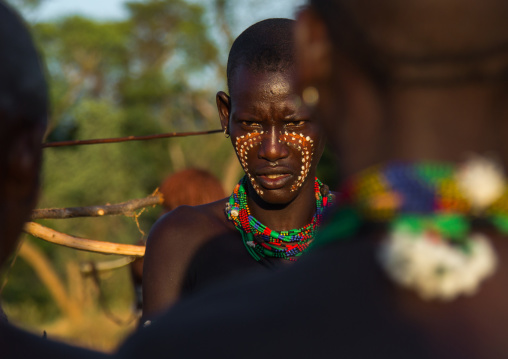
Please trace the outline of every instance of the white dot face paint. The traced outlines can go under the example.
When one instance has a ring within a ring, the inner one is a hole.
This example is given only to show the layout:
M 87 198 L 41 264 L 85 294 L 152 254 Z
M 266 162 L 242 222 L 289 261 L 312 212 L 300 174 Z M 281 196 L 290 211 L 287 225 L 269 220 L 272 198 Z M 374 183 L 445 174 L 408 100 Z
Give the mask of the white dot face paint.
M 248 153 L 257 148 L 261 144 L 263 131 L 259 132 L 252 132 L 241 136 L 236 139 L 235 148 L 236 152 L 241 163 L 242 167 L 247 175 L 254 189 L 260 196 L 263 195 L 263 191 L 256 182 L 253 176 L 249 171 L 247 162 L 248 160 Z
M 302 160 L 302 164 L 300 173 L 297 179 L 291 188 L 291 192 L 295 191 L 302 186 L 309 173 L 314 152 L 314 147 L 312 139 L 308 136 L 306 136 L 302 133 L 298 134 L 294 132 L 290 135 L 287 131 L 280 134 L 279 140 L 284 143 L 298 151 L 299 155 L 301 155 Z

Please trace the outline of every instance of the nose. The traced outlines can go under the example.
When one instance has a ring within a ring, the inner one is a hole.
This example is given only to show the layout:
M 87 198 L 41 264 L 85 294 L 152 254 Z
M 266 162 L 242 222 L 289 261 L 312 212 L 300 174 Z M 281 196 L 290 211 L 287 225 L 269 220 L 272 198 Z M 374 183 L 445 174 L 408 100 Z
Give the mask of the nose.
M 279 140 L 279 132 L 275 128 L 271 128 L 269 131 L 265 131 L 262 135 L 261 143 L 259 149 L 258 154 L 258 158 L 264 159 L 271 162 L 275 162 L 281 159 L 288 157 L 289 151 L 287 145 Z

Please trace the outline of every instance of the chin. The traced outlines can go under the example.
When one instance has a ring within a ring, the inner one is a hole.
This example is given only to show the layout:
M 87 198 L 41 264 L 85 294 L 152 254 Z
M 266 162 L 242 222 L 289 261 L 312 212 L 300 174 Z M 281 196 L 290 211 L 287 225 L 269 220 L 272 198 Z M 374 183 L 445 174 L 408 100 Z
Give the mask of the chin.
M 290 188 L 284 188 L 280 189 L 272 190 L 267 189 L 263 189 L 263 195 L 258 195 L 262 200 L 268 204 L 279 205 L 285 205 L 290 203 L 298 196 L 300 192 L 299 190 L 291 191 Z

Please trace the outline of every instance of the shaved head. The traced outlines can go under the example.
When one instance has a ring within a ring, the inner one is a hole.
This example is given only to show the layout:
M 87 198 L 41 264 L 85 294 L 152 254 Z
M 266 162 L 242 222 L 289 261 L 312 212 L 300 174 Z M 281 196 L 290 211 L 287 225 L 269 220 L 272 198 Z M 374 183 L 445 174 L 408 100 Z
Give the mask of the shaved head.
M 284 72 L 292 69 L 295 63 L 294 43 L 293 34 L 294 20 L 282 18 L 273 18 L 261 21 L 251 26 L 241 33 L 234 42 L 229 53 L 227 67 L 227 78 L 229 91 L 231 95 L 234 76 L 237 69 L 244 66 L 254 73 L 271 72 Z
M 44 73 L 30 35 L 21 18 L 2 2 L 0 2 L 0 121 L 0 126 L 44 125 L 47 117 L 47 91 Z

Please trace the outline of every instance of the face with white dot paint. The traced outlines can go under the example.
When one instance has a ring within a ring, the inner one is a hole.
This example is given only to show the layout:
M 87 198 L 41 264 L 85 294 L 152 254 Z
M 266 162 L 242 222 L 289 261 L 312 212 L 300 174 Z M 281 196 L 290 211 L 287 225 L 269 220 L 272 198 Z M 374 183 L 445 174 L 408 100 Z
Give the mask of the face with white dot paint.
M 324 147 L 324 137 L 320 126 L 309 117 L 308 110 L 299 103 L 294 84 L 294 70 L 282 72 L 255 72 L 241 65 L 235 72 L 231 88 L 231 98 L 221 91 L 217 95 L 217 103 L 222 124 L 229 134 L 236 153 L 254 191 L 265 202 L 275 204 L 290 203 L 304 188 L 313 188 L 316 168 Z

